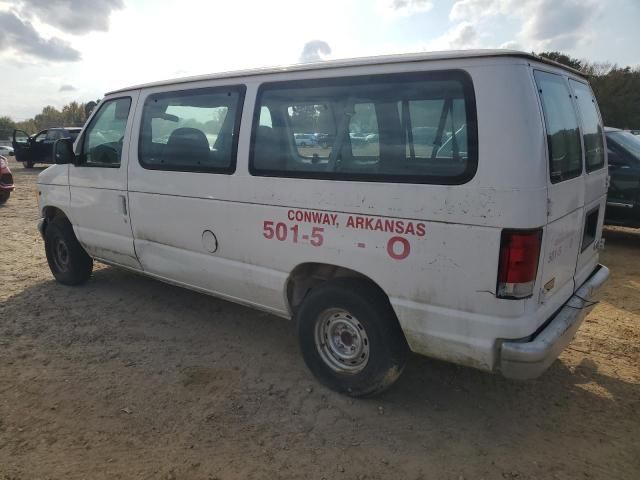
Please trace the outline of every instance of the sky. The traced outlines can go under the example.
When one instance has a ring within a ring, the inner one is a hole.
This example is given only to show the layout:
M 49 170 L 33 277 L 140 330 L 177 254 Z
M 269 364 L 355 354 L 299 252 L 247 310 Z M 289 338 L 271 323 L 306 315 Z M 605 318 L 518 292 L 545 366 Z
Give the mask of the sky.
M 572 56 L 593 61 L 635 66 L 640 65 L 640 0 L 265 0 L 0 0 L 0 116 L 7 115 L 18 121 L 34 116 L 46 105 L 61 106 L 73 100 L 84 102 L 101 98 L 105 92 L 135 84 L 171 78 L 264 66 L 290 64 L 317 60 L 397 53 L 476 48 L 508 48 L 526 51 L 560 50 Z

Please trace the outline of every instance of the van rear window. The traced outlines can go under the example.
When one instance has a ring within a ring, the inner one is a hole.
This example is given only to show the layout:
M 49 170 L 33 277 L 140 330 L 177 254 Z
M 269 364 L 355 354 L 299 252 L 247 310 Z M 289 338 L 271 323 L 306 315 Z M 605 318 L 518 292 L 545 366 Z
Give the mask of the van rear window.
M 591 90 L 588 85 L 570 79 L 570 83 L 576 98 L 581 120 L 583 133 L 583 140 L 585 151 L 585 159 L 586 169 L 588 172 L 604 167 L 604 146 L 602 126 L 595 99 Z
M 259 88 L 252 138 L 250 171 L 255 175 L 348 180 L 423 183 L 458 184 L 466 182 L 476 173 L 478 153 L 475 100 L 470 77 L 462 71 L 442 71 L 316 80 L 293 81 L 264 84 Z
M 546 130 L 549 157 L 550 177 L 552 183 L 556 183 L 579 176 L 582 172 L 582 156 L 578 122 L 566 79 L 559 75 L 538 71 L 534 73 L 542 104 Z

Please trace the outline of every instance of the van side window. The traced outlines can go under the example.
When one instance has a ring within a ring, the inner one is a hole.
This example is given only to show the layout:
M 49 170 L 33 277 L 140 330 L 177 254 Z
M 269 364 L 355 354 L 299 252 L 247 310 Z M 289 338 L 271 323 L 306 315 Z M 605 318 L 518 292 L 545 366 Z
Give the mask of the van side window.
M 244 87 L 215 88 L 166 92 L 149 95 L 144 103 L 139 148 L 139 162 L 146 169 L 195 172 L 231 173 L 235 170 L 237 143 L 242 104 L 244 96 Z
M 579 176 L 582 172 L 582 158 L 577 116 L 571 98 L 566 78 L 562 76 L 539 71 L 535 71 L 534 75 L 542 103 L 544 119 L 546 128 L 551 182 L 556 183 Z
M 329 138 L 335 138 L 335 127 L 333 124 L 333 115 L 326 104 L 314 103 L 294 104 L 287 107 L 287 122 L 293 134 L 293 141 L 299 156 L 312 159 L 324 158 L 328 158 L 330 154 L 330 143 Z
M 354 105 L 354 113 L 350 120 L 349 127 L 349 134 L 353 157 L 365 157 L 374 158 L 379 157 L 379 140 L 377 118 L 375 110 L 375 105 L 372 103 L 359 103 Z
M 464 183 L 474 175 L 477 167 L 477 136 L 475 100 L 470 77 L 462 71 L 442 71 L 313 80 L 292 81 L 263 84 L 259 89 L 255 115 L 253 140 L 251 149 L 250 170 L 254 175 L 345 180 L 452 184 Z M 270 109 L 272 128 L 257 124 L 264 107 Z
M 573 89 L 576 98 L 582 126 L 586 168 L 588 172 L 604 167 L 604 152 L 603 131 L 599 114 L 597 108 L 595 99 L 591 90 L 588 85 L 570 79 L 570 83 Z
M 132 98 L 126 97 L 106 101 L 101 105 L 99 110 L 92 119 L 84 135 L 80 165 L 85 166 L 119 168 L 121 163 L 121 157 L 124 137 Z

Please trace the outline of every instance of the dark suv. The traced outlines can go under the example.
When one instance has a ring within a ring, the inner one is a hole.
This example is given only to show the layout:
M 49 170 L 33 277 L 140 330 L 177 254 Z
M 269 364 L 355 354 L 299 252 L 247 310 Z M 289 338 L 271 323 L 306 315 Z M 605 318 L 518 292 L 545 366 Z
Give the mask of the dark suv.
M 640 137 L 619 129 L 606 127 L 605 132 L 607 143 L 610 182 L 610 186 L 608 191 L 605 223 L 640 228 Z
M 32 136 L 21 130 L 14 130 L 12 145 L 14 149 L 16 161 L 21 162 L 25 168 L 31 168 L 37 163 L 43 163 L 47 164 L 54 163 L 53 158 L 53 145 L 56 140 L 63 138 L 70 138 L 75 140 L 80 133 L 82 129 L 81 127 L 61 127 L 59 128 L 50 128 L 42 131 Z

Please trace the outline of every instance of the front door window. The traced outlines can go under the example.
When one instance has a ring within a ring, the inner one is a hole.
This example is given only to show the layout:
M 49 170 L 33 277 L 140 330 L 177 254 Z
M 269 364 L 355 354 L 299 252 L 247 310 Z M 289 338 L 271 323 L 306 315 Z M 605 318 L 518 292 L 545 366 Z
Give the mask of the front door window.
M 80 164 L 86 166 L 119 168 L 121 163 L 122 146 L 132 99 L 127 97 L 108 101 L 102 104 L 99 111 L 95 115 L 86 131 L 83 144 Z

